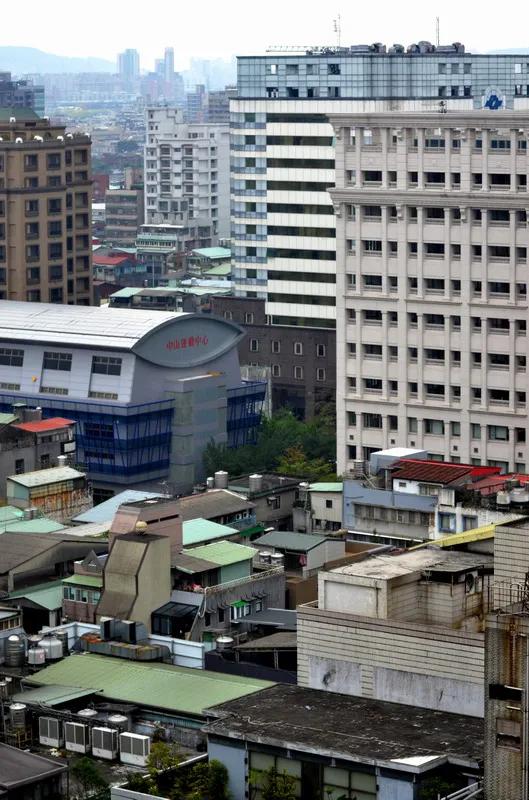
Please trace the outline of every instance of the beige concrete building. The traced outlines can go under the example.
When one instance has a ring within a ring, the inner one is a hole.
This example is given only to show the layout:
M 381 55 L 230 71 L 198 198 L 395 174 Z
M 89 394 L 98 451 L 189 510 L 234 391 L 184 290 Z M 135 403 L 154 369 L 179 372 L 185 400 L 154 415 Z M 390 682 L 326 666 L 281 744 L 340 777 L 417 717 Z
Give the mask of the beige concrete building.
M 90 138 L 83 134 L 66 134 L 63 126 L 51 125 L 48 119 L 39 117 L 32 109 L 0 109 L 0 299 L 89 305 L 91 300 L 91 226 L 90 213 L 91 191 Z
M 337 357 L 338 473 L 348 474 L 373 451 L 395 445 L 424 448 L 431 458 L 501 466 L 508 470 L 525 471 L 529 462 L 527 443 L 527 276 L 529 239 L 527 209 L 529 113 L 491 110 L 438 113 L 372 113 L 330 117 L 336 133 L 336 189 L 331 192 L 337 216 Z
M 143 195 L 143 189 L 116 189 L 105 191 L 105 239 L 115 246 L 134 247 L 138 231 L 144 220 Z

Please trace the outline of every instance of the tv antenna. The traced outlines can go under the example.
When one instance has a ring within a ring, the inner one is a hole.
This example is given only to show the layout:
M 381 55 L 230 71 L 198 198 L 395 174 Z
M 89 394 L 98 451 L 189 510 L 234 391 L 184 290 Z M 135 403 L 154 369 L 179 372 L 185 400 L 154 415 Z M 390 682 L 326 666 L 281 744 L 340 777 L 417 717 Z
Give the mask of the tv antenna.
M 440 19 L 438 15 L 436 18 L 436 46 L 439 47 L 440 43 Z
M 339 13 L 336 18 L 333 20 L 333 24 L 334 32 L 336 33 L 337 37 L 337 44 L 339 48 L 341 45 L 341 16 Z

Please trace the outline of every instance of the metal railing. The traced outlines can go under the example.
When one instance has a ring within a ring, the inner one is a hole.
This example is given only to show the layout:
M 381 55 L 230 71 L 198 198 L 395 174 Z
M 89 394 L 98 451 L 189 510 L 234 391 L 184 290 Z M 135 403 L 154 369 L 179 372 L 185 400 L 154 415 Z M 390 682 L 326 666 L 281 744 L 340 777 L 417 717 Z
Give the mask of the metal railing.
M 483 784 L 481 780 L 475 783 L 461 789 L 442 798 L 438 795 L 439 800 L 471 800 L 471 798 L 478 798 L 483 797 Z
M 203 592 L 206 595 L 216 593 L 250 583 L 253 584 L 278 574 L 284 573 L 284 567 L 278 566 L 263 571 L 258 573 L 254 573 L 250 576 L 244 578 L 236 579 L 217 585 L 208 587 L 204 587 Z

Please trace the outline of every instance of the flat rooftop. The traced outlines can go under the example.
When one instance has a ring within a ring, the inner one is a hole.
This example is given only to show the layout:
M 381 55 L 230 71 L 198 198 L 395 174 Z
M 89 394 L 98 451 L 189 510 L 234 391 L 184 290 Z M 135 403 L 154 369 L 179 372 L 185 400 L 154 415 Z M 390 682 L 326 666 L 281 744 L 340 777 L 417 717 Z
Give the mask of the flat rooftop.
M 46 758 L 0 743 L 0 789 L 6 791 L 13 791 L 22 786 L 38 782 L 67 771 L 67 764 L 57 759 Z
M 208 709 L 209 723 L 206 728 L 208 733 L 237 740 L 269 745 L 372 764 L 377 763 L 396 769 L 401 768 L 411 771 L 414 765 L 431 763 L 435 759 L 452 759 L 474 768 L 483 757 L 483 742 L 484 728 L 482 719 L 364 698 L 359 698 L 292 685 L 279 684 L 247 697 Z
M 491 567 L 494 561 L 493 556 L 484 554 L 440 549 L 432 546 L 402 553 L 374 555 L 362 561 L 334 568 L 331 572 L 346 575 L 370 578 L 390 579 L 408 574 L 429 570 L 437 572 L 462 572 L 484 566 Z

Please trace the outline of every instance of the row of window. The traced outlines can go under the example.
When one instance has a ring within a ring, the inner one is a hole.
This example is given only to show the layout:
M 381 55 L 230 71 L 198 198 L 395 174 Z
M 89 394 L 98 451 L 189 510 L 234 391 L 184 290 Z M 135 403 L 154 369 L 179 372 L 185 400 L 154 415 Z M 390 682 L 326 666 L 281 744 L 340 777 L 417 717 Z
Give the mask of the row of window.
M 452 385 L 447 388 L 444 384 L 430 383 L 424 383 L 423 388 L 423 397 L 429 401 L 445 402 L 448 393 L 450 402 L 461 403 L 461 385 Z M 495 405 L 510 406 L 513 401 L 517 407 L 526 407 L 526 391 L 511 391 L 504 389 L 486 389 L 488 404 Z M 361 393 L 382 395 L 384 390 L 384 381 L 379 378 L 362 378 L 361 383 Z M 482 404 L 482 387 L 470 387 L 470 399 L 473 404 Z M 408 397 L 413 399 L 418 397 L 418 382 L 411 381 L 407 383 Z M 399 392 L 399 382 L 395 380 L 387 380 L 388 395 L 397 396 Z M 357 392 L 357 377 L 347 377 L 348 389 L 353 392 Z
M 271 373 L 274 378 L 284 377 L 285 368 L 281 365 L 277 364 L 271 364 Z M 295 365 L 292 369 L 292 376 L 297 380 L 304 380 L 305 376 L 304 371 L 304 367 L 300 365 Z M 326 381 L 326 369 L 320 367 L 316 369 L 316 381 Z
M 484 326 L 491 333 L 508 333 L 513 321 L 516 334 L 525 336 L 527 332 L 527 322 L 524 318 L 514 320 L 498 318 L 487 318 L 484 325 L 481 317 L 470 317 L 471 332 L 480 332 Z M 447 315 L 426 313 L 422 315 L 425 328 L 443 329 L 448 321 L 452 330 L 457 331 L 461 330 L 461 317 L 457 315 Z M 384 312 L 378 309 L 365 309 L 360 312 L 363 324 L 382 325 Z M 387 311 L 389 327 L 398 327 L 398 311 Z M 409 327 L 413 328 L 417 327 L 419 314 L 410 311 L 407 315 Z M 355 309 L 346 309 L 348 322 L 356 323 L 357 313 Z
M 297 356 L 303 356 L 304 352 L 304 346 L 302 342 L 293 342 L 293 354 Z M 325 344 L 316 344 L 315 353 L 316 357 L 323 358 L 326 356 L 327 349 Z M 259 352 L 260 344 L 259 340 L 252 337 L 249 341 L 249 348 L 251 352 Z M 281 352 L 281 340 L 272 340 L 270 344 L 271 346 L 271 353 L 278 354 Z
M 507 353 L 487 353 L 485 359 L 488 367 L 492 369 L 501 369 L 508 370 L 511 365 L 511 358 L 516 367 L 517 371 L 526 371 L 527 355 L 511 355 Z M 443 365 L 447 362 L 447 350 L 440 348 L 423 348 L 423 359 L 426 364 Z M 383 345 L 366 343 L 361 345 L 363 358 L 369 360 L 383 360 Z M 449 362 L 452 367 L 461 367 L 461 350 L 450 350 L 449 355 Z M 472 351 L 470 355 L 470 362 L 472 367 L 481 367 L 483 362 L 481 351 Z M 407 347 L 407 355 L 409 363 L 417 363 L 419 351 L 418 347 Z M 390 361 L 398 361 L 398 348 L 395 344 L 386 346 L 387 355 Z M 347 352 L 350 357 L 356 357 L 357 351 L 357 344 L 350 341 L 347 345 Z
M 447 174 L 443 171 L 424 171 L 422 175 L 423 183 L 427 188 L 443 188 L 449 183 L 453 189 L 461 189 L 461 172 L 452 172 Z M 511 189 L 511 172 L 507 173 L 486 173 L 485 177 L 489 188 L 507 190 Z M 361 175 L 361 185 L 366 187 L 375 186 L 380 187 L 383 182 L 383 172 L 379 170 L 362 170 Z M 527 173 L 520 173 L 512 176 L 517 189 L 527 191 Z M 470 176 L 471 188 L 483 188 L 483 172 L 472 172 Z M 417 188 L 419 181 L 419 173 L 415 171 L 407 171 L 407 182 L 408 188 Z M 346 169 L 346 180 L 349 185 L 357 185 L 357 174 L 355 169 Z M 397 171 L 389 171 L 386 176 L 390 186 L 395 186 L 397 182 Z
M 420 252 L 426 257 L 440 258 L 449 253 L 452 259 L 461 259 L 462 245 L 458 243 L 449 245 L 450 250 L 447 249 L 444 242 L 422 242 L 412 241 L 406 243 L 408 257 L 417 257 Z M 507 261 L 511 258 L 511 249 L 517 262 L 523 262 L 527 260 L 527 247 L 523 246 L 512 248 L 506 245 L 489 245 L 485 248 L 487 260 L 493 261 L 498 260 Z M 384 241 L 380 240 L 366 239 L 361 241 L 361 250 L 364 255 L 380 255 L 385 251 L 391 256 L 397 256 L 399 242 L 392 240 Z M 483 245 L 470 245 L 470 252 L 472 260 L 481 261 L 483 253 Z M 356 254 L 356 240 L 347 238 L 347 250 L 349 254 Z
M 513 288 L 517 298 L 523 300 L 527 295 L 527 284 L 523 282 L 517 282 L 513 285 L 505 281 L 489 281 L 484 284 L 488 298 L 503 298 L 508 299 Z M 422 282 L 424 294 L 444 295 L 449 288 L 452 293 L 457 295 L 461 294 L 461 281 L 457 279 L 445 282 L 444 278 L 424 278 Z M 381 275 L 361 274 L 362 288 L 366 291 L 383 291 L 383 279 Z M 409 295 L 418 295 L 418 277 L 407 277 L 407 291 Z M 476 297 L 483 295 L 484 286 L 482 281 L 470 281 L 471 294 Z M 388 290 L 395 293 L 398 288 L 398 276 L 388 276 Z M 357 290 L 356 275 L 348 274 L 347 279 L 348 289 Z
M 83 588 L 77 588 L 66 586 L 63 589 L 63 598 L 67 600 L 92 604 L 98 604 L 101 595 L 100 591 L 90 590 Z
M 45 351 L 43 357 L 43 362 L 42 366 L 43 370 L 65 371 L 71 372 L 72 362 L 72 354 L 63 352 Z M 117 375 L 121 374 L 122 359 L 120 358 L 105 356 L 92 356 L 91 372 L 96 374 Z M 24 350 L 20 349 L 6 348 L 0 348 L 0 365 L 22 367 L 24 362 Z
M 422 420 L 422 427 L 424 435 L 444 436 L 447 432 L 452 437 L 459 438 L 461 434 L 461 422 L 457 421 L 447 422 L 440 420 L 427 418 Z M 508 426 L 494 425 L 483 426 L 486 433 L 486 438 L 490 441 L 499 441 L 508 442 L 511 435 Z M 361 414 L 362 428 L 383 430 L 383 414 L 369 412 Z M 526 428 L 517 427 L 511 430 L 514 443 L 526 443 Z M 474 440 L 482 440 L 482 426 L 477 423 L 470 423 L 470 438 Z M 419 420 L 414 417 L 407 417 L 407 433 L 418 433 Z M 394 415 L 387 415 L 387 426 L 390 431 L 398 431 L 398 417 Z M 357 423 L 357 413 L 348 411 L 347 421 L 349 427 L 355 427 Z
M 511 215 L 514 215 L 516 223 L 524 226 L 527 222 L 527 209 L 491 209 L 487 210 L 473 207 L 463 211 L 469 214 L 470 221 L 474 224 L 480 224 L 484 221 L 489 224 L 499 224 L 510 225 Z M 405 216 L 410 223 L 418 222 L 419 216 L 422 212 L 423 221 L 433 223 L 443 222 L 448 216 L 448 209 L 441 207 L 425 207 L 407 206 L 398 210 L 396 206 L 388 205 L 387 210 L 388 221 L 397 221 Z M 369 222 L 381 222 L 383 207 L 379 205 L 359 206 L 362 219 Z M 458 223 L 462 221 L 463 214 L 461 208 L 449 208 L 450 223 Z M 354 221 L 358 217 L 355 205 L 347 204 L 347 218 Z

